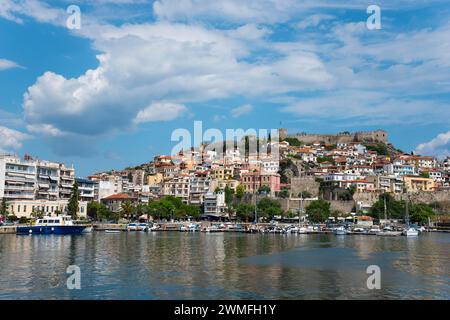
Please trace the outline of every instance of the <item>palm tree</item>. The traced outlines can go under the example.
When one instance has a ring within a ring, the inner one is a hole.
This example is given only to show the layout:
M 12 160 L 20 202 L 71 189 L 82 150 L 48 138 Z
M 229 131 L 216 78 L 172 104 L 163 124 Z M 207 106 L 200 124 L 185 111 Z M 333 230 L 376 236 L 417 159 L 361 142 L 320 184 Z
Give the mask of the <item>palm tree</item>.
M 135 209 L 134 205 L 129 201 L 125 201 L 127 202 L 122 203 L 121 208 L 122 209 L 121 211 L 122 215 L 128 219 L 129 220 L 133 213 Z

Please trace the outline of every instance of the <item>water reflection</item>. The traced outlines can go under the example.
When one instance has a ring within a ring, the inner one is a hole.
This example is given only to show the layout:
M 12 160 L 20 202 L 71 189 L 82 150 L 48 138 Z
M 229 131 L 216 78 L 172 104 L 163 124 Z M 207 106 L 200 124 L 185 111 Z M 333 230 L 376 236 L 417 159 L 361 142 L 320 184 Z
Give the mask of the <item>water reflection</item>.
M 450 298 L 450 246 L 450 234 L 425 234 L 416 239 L 403 237 L 391 238 L 361 236 L 305 235 L 244 234 L 134 233 L 109 234 L 97 232 L 80 236 L 30 236 L 0 235 L 0 269 L 3 275 L 0 279 L 0 298 L 5 299 L 230 299 L 341 299 L 362 298 L 367 299 Z M 382 271 L 382 290 L 368 290 L 366 286 L 366 267 L 372 264 L 379 265 Z M 82 273 L 82 290 L 66 290 L 66 268 L 72 264 L 80 266 Z

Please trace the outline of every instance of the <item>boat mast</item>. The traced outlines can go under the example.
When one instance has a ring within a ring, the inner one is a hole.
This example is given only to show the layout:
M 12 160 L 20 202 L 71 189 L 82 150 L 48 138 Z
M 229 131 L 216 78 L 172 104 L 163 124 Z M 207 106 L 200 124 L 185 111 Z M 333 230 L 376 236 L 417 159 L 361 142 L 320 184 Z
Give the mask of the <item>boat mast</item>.
M 387 209 L 386 198 L 386 194 L 384 194 L 384 219 L 387 220 Z

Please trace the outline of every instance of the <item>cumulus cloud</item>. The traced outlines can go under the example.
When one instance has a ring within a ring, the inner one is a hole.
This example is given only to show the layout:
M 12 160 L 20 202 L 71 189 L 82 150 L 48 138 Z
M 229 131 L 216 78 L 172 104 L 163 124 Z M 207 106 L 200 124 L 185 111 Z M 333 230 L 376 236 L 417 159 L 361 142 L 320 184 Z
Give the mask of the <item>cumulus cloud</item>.
M 446 132 L 438 135 L 430 141 L 425 143 L 419 144 L 415 151 L 417 154 L 421 154 L 432 155 L 442 158 L 450 155 L 450 131 Z
M 31 137 L 30 136 L 26 134 L 19 131 L 2 126 L 0 126 L 0 151 L 3 152 L 10 150 L 16 150 L 21 148 L 22 146 L 23 141 L 28 139 Z
M 173 120 L 177 118 L 187 111 L 187 107 L 181 104 L 170 103 L 166 102 L 162 102 L 158 103 L 154 103 L 144 109 L 139 111 L 135 119 L 135 123 L 140 123 L 160 121 L 168 121 Z
M 240 106 L 232 109 L 231 112 L 232 117 L 237 118 L 244 115 L 248 114 L 253 110 L 253 106 L 249 104 L 245 104 L 245 105 Z
M 99 135 L 114 131 L 126 130 L 134 125 L 144 122 L 173 119 L 185 110 L 181 105 L 188 103 L 231 97 L 238 94 L 253 96 L 276 94 L 292 91 L 306 90 L 324 86 L 331 77 L 317 56 L 309 52 L 297 51 L 289 55 L 283 55 L 272 61 L 250 63 L 242 59 L 251 55 L 246 42 L 232 37 L 226 33 L 204 27 L 179 24 L 155 23 L 106 28 L 93 39 L 95 48 L 102 52 L 97 57 L 100 65 L 95 69 L 89 70 L 79 77 L 69 79 L 52 72 L 45 72 L 25 93 L 23 105 L 25 118 L 32 131 L 53 137 L 71 134 L 88 135 Z M 172 105 L 163 105 L 160 101 L 171 101 Z

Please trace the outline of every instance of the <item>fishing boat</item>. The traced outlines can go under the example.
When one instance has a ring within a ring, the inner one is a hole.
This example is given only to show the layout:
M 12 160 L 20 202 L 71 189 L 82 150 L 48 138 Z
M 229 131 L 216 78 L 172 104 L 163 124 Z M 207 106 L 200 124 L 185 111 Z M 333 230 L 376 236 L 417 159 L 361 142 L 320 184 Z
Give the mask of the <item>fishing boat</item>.
M 16 229 L 17 234 L 62 234 L 60 235 L 69 234 L 81 234 L 86 229 L 86 225 L 74 225 L 72 220 L 70 216 L 62 216 L 54 217 L 46 216 L 36 220 L 36 224 L 29 226 L 18 226 Z

